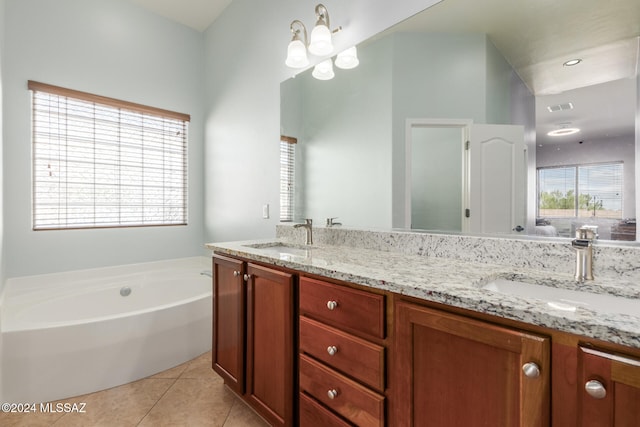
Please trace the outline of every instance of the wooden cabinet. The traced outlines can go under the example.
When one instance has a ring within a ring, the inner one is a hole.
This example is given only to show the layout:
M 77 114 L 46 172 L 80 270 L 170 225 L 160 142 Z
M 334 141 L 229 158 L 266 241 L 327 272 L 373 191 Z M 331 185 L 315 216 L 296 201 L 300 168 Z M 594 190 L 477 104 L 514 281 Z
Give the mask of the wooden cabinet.
M 295 283 L 293 274 L 217 255 L 213 259 L 213 308 L 213 369 L 221 375 L 229 386 L 240 395 L 273 426 L 294 425 L 295 403 L 294 399 L 295 345 L 294 327 L 295 311 Z
M 428 427 L 487 426 L 520 427 L 549 426 L 550 388 L 550 340 L 544 337 L 405 302 L 395 304 L 395 335 L 393 376 L 393 425 Z
M 337 425 L 380 426 L 385 424 L 386 402 L 385 393 L 385 348 L 381 342 L 385 336 L 385 296 L 309 278 L 303 277 L 300 281 L 299 356 L 300 426 Z
M 640 427 L 640 351 L 536 326 L 432 304 L 390 293 L 372 292 L 353 286 L 306 277 L 298 277 L 297 273 L 216 254 L 213 259 L 213 369 L 224 378 L 225 383 L 274 426 L 395 426 L 606 427 Z
M 622 355 L 581 347 L 578 353 L 578 388 L 578 411 L 579 427 L 640 427 L 640 360 Z
M 245 309 L 246 287 L 243 277 L 245 273 L 245 263 L 235 259 L 224 257 L 213 257 L 213 326 L 212 359 L 213 369 L 224 379 L 226 384 L 238 394 L 243 394 L 245 389 L 245 328 L 246 320 Z

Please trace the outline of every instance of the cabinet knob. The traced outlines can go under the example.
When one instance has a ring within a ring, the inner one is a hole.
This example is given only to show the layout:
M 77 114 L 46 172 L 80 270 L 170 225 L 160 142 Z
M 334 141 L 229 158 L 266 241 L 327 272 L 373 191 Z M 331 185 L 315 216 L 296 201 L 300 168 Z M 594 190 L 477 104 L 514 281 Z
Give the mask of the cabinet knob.
M 244 274 L 244 279 L 245 281 L 249 281 L 251 279 L 251 275 L 249 274 Z
M 338 350 L 336 346 L 329 346 L 327 349 L 328 354 L 332 356 L 336 354 Z
M 338 305 L 337 301 L 334 301 L 332 300 L 327 302 L 327 308 L 330 310 L 334 310 Z
M 240 271 L 233 271 L 234 278 L 235 277 L 241 276 L 239 275 L 241 274 Z
M 601 399 L 605 398 L 607 393 L 605 388 L 603 384 L 599 381 L 595 380 L 590 380 L 585 383 L 585 389 L 588 394 L 592 397 L 596 399 Z
M 332 389 L 327 392 L 327 394 L 328 398 L 333 400 L 334 399 L 338 396 L 338 391 L 336 389 Z
M 525 375 L 526 376 L 530 378 L 536 378 L 540 376 L 540 369 L 538 365 L 536 363 L 532 362 L 528 362 L 523 365 L 522 369 Z

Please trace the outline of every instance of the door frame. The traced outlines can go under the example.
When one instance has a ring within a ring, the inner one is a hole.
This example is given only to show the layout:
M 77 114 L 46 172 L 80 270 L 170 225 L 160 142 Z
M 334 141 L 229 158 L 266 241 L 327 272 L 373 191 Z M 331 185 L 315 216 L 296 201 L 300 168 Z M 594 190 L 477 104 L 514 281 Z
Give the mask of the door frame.
M 408 118 L 405 122 L 405 204 L 404 227 L 411 230 L 412 216 L 411 206 L 412 192 L 412 148 L 413 144 L 412 131 L 413 128 L 459 128 L 461 132 L 461 142 L 462 146 L 461 155 L 461 160 L 463 163 L 461 179 L 463 183 L 462 200 L 463 212 L 460 213 L 462 229 L 462 233 L 469 230 L 469 219 L 463 214 L 464 210 L 469 207 L 469 173 L 468 175 L 469 163 L 468 153 L 464 148 L 464 142 L 469 140 L 469 128 L 473 123 L 473 119 L 455 119 L 433 118 Z

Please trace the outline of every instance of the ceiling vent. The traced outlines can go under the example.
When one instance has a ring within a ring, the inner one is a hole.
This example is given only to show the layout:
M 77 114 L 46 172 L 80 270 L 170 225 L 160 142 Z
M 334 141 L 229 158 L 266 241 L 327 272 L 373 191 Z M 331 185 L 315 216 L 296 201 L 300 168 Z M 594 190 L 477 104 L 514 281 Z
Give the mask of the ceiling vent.
M 554 112 L 561 111 L 570 110 L 574 108 L 572 102 L 560 104 L 548 106 L 547 108 L 549 112 Z

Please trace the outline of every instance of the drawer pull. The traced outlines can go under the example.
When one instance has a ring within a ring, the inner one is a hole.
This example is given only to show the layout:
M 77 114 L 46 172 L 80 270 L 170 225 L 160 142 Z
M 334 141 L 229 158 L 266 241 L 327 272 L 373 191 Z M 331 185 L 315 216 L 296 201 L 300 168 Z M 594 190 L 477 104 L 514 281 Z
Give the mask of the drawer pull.
M 536 378 L 540 376 L 540 369 L 539 367 L 536 363 L 530 362 L 523 365 L 522 369 L 525 375 L 526 376 L 530 378 Z
M 233 271 L 234 278 L 235 277 L 241 276 L 239 275 L 241 274 L 240 271 Z
M 585 387 L 586 392 L 592 397 L 596 399 L 601 399 L 605 398 L 607 394 L 606 389 L 603 384 L 599 381 L 595 380 L 591 380 L 586 382 Z
M 334 399 L 338 396 L 338 391 L 336 389 L 332 389 L 327 392 L 327 394 L 328 398 L 333 400 Z
M 327 302 L 327 308 L 330 310 L 334 310 L 338 305 L 337 301 L 334 301 L 332 300 Z
M 327 350 L 328 354 L 332 356 L 336 354 L 338 350 L 336 346 L 330 346 L 326 348 L 328 349 Z
M 248 282 L 252 277 L 250 274 L 244 274 L 244 281 Z

